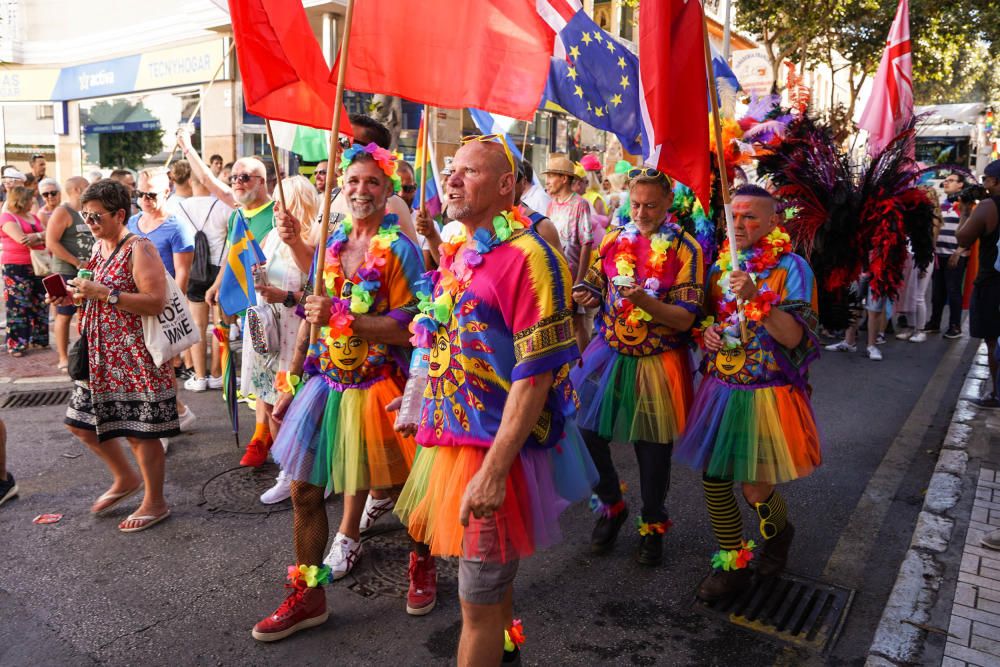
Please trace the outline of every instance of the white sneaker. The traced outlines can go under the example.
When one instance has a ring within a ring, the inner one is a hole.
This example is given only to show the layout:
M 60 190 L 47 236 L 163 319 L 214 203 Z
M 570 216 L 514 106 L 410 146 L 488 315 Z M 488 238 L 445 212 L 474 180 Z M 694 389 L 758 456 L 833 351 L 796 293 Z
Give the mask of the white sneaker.
M 160 440 L 165 456 L 168 452 L 169 446 L 169 439 L 167 438 L 160 438 Z
M 867 347 L 867 351 L 869 359 L 875 361 L 879 361 L 883 360 L 883 356 L 881 352 L 875 345 Z
M 291 481 L 283 470 L 279 472 L 274 485 L 260 496 L 260 502 L 268 505 L 277 503 L 285 500 L 290 497 L 290 487 Z
M 835 352 L 856 352 L 856 345 L 851 345 L 844 341 L 843 341 L 825 346 L 825 350 Z
M 898 340 L 907 340 L 911 339 L 911 337 L 915 335 L 914 330 L 910 329 L 906 329 L 901 331 L 894 336 Z
M 185 381 L 183 386 L 185 390 L 195 392 L 205 392 L 208 388 L 208 378 L 202 378 L 192 377 Z
M 927 341 L 927 334 L 921 331 L 922 332 L 917 332 L 912 335 L 909 339 L 910 342 L 915 343 L 921 343 Z
M 211 375 L 206 378 L 207 382 L 208 388 L 213 390 L 222 389 L 224 381 L 222 376 L 216 377 Z
M 190 406 L 186 406 L 186 410 L 183 414 L 179 414 L 179 427 L 182 432 L 189 431 L 196 421 L 197 418 Z
M 367 498 L 363 514 L 360 521 L 360 532 L 364 533 L 371 528 L 374 523 L 387 513 L 391 512 L 394 507 L 395 502 L 391 497 L 379 500 L 375 499 L 369 494 Z
M 331 568 L 331 575 L 333 580 L 338 580 L 346 576 L 353 568 L 362 555 L 362 544 L 338 532 L 334 539 L 330 551 L 323 562 Z

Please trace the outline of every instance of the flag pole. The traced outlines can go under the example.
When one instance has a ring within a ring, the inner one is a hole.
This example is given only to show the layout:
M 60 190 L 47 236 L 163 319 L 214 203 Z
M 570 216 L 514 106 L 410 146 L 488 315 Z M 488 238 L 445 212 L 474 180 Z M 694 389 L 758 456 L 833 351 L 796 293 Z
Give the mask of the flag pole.
M 229 48 L 209 82 L 204 91 L 200 96 L 195 109 L 189 117 L 187 124 L 191 124 L 191 122 L 199 113 L 205 98 L 208 92 L 219 76 L 227 60 L 232 54 L 235 44 L 235 39 L 233 39 Z M 167 169 L 172 161 L 180 142 L 176 142 L 163 168 Z
M 270 151 L 277 178 L 277 187 L 281 206 L 283 211 L 287 212 L 287 207 L 283 189 L 282 181 L 278 159 L 277 150 L 274 140 L 270 120 L 265 118 L 265 125 L 268 138 Z
M 525 121 L 526 125 L 521 144 L 521 154 L 523 159 L 526 159 L 525 154 L 528 136 L 530 128 L 534 123 L 534 114 L 531 121 Z M 537 114 L 537 110 L 535 113 Z
M 328 155 L 329 162 L 327 179 L 325 183 L 318 249 L 316 257 L 316 269 L 314 273 L 314 293 L 319 293 L 319 285 L 324 285 L 323 278 L 326 254 L 325 249 L 327 244 L 331 202 L 332 183 L 336 181 L 339 140 L 339 129 L 345 84 L 348 50 L 355 0 L 347 0 L 344 22 L 344 29 L 340 52 L 331 134 Z M 310 330 L 310 346 L 318 340 L 320 324 L 312 324 Z
M 735 232 L 732 209 L 732 201 L 726 168 L 725 157 L 725 149 L 722 142 L 722 133 L 717 89 L 714 74 L 709 38 L 707 17 L 703 8 L 703 18 L 702 16 L 704 53 L 712 119 L 714 131 L 716 148 L 716 154 L 719 170 L 719 179 L 720 189 L 723 201 L 726 224 L 727 238 L 729 242 L 731 263 L 730 270 L 739 270 L 737 245 L 735 239 Z M 744 343 L 748 338 L 747 325 L 742 313 L 739 302 L 737 302 L 741 324 L 741 336 Z
M 428 132 L 430 120 L 430 106 L 425 104 L 423 110 L 423 122 L 418 132 L 418 145 L 423 148 L 420 160 L 420 169 L 421 173 L 420 177 L 419 190 L 421 200 L 419 209 L 422 215 L 426 215 L 427 208 L 426 203 L 427 171 L 429 151 L 428 142 Z

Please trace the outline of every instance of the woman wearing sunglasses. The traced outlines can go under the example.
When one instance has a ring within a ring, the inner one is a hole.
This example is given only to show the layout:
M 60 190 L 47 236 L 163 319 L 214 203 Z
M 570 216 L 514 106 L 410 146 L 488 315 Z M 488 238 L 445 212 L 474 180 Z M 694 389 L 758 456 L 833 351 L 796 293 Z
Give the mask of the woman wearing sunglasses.
M 194 235 L 191 228 L 166 211 L 165 204 L 170 191 L 170 183 L 167 173 L 162 169 L 145 169 L 138 173 L 136 193 L 141 212 L 130 217 L 127 226 L 132 234 L 149 239 L 156 249 L 167 271 L 175 280 L 182 293 L 186 293 L 189 274 L 194 254 Z M 177 404 L 182 432 L 194 424 L 195 414 L 178 399 Z M 164 450 L 168 444 L 164 441 Z

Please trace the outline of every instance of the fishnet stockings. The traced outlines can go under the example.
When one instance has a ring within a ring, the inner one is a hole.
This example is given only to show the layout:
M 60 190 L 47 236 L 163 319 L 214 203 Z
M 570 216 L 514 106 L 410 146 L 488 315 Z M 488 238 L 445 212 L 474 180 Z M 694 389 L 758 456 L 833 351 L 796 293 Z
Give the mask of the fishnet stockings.
M 324 489 L 306 482 L 294 481 L 291 485 L 291 497 L 293 504 L 294 516 L 293 533 L 297 564 L 321 565 L 329 535 L 328 519 L 324 502 Z

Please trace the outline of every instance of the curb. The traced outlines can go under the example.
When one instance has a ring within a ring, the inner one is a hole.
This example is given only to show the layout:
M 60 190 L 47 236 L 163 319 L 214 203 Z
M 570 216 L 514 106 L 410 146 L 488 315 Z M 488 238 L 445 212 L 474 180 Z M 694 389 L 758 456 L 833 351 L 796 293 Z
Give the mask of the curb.
M 909 548 L 904 556 L 895 582 L 877 627 L 866 661 L 866 667 L 894 667 L 901 665 L 918 664 L 921 660 L 926 634 L 917 624 L 927 625 L 941 586 L 944 568 L 937 558 L 949 549 L 957 519 L 953 512 L 962 499 L 962 486 L 969 459 L 967 448 L 980 409 L 969 400 L 979 397 L 987 381 L 985 344 L 981 344 L 966 375 L 953 416 L 927 489 L 923 507 L 918 517 Z M 975 493 L 974 484 L 970 492 Z

